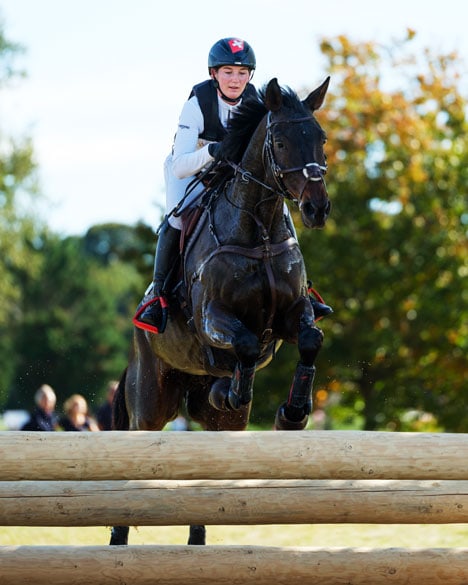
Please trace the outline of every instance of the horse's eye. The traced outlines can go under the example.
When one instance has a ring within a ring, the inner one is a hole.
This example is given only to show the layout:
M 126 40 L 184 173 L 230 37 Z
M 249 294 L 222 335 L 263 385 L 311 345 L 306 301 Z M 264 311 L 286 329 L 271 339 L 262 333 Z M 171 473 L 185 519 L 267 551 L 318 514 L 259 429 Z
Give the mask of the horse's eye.
M 283 149 L 284 147 L 284 143 L 281 141 L 277 141 L 276 140 L 275 145 L 278 149 Z

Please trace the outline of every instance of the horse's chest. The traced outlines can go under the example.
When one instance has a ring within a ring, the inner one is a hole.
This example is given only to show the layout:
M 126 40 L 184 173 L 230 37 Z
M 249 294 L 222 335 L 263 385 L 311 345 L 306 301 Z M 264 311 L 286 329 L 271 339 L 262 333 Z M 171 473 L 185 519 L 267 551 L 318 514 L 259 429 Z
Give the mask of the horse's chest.
M 244 259 L 235 266 L 233 265 L 228 266 L 220 264 L 216 277 L 207 282 L 200 283 L 204 291 L 204 305 L 216 300 L 231 308 L 235 314 L 244 317 L 249 314 L 249 318 L 264 320 L 265 314 L 290 306 L 303 291 L 305 283 L 305 275 L 301 259 L 290 257 L 268 259 L 263 261 Z
M 274 258 L 266 258 L 259 260 L 246 261 L 237 266 L 224 267 L 221 272 L 223 280 L 239 286 L 243 288 L 252 287 L 258 292 L 264 289 L 269 289 L 273 286 L 279 286 L 300 280 L 304 272 L 302 258 L 289 255 L 284 255 L 284 257 Z

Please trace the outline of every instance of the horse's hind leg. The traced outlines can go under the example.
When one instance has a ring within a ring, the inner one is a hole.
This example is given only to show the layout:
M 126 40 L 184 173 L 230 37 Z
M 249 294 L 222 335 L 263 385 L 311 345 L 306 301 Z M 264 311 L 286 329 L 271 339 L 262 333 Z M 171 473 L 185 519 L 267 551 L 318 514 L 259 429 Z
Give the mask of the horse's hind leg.
M 276 414 L 275 423 L 276 430 L 301 430 L 305 428 L 312 408 L 312 390 L 315 373 L 315 367 L 314 363 L 323 343 L 323 334 L 321 330 L 315 326 L 308 316 L 303 316 L 301 319 L 298 340 L 298 347 L 300 355 L 300 359 L 297 365 L 294 377 L 287 401 L 280 406 Z
M 113 403 L 113 430 L 161 430 L 167 422 L 176 416 L 184 390 L 176 372 L 166 367 L 162 363 L 157 361 L 148 342 L 141 332 L 137 332 L 135 339 L 135 353 L 120 381 Z M 114 526 L 111 532 L 110 545 L 128 545 L 129 526 Z
M 129 430 L 129 425 L 128 414 L 125 403 L 125 387 L 127 375 L 127 370 L 125 370 L 121 378 L 113 400 L 112 413 L 112 426 L 113 430 Z M 128 545 L 129 526 L 116 526 L 111 528 L 111 534 L 110 545 Z
M 129 526 L 114 526 L 111 530 L 111 534 L 110 545 L 128 545 Z
M 205 526 L 201 525 L 192 525 L 190 527 L 188 545 L 206 545 L 206 530 Z

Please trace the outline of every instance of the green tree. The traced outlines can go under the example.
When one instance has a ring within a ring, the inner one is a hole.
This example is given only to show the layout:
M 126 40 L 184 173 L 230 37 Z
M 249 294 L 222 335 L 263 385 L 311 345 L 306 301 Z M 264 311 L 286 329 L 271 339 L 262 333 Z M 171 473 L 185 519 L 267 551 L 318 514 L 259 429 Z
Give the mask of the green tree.
M 0 295 L 0 352 L 2 367 L 0 374 L 0 406 L 31 407 L 33 394 L 38 385 L 45 382 L 53 384 L 60 401 L 73 392 L 83 393 L 92 403 L 103 399 L 107 380 L 119 377 L 126 363 L 132 326 L 129 317 L 151 276 L 152 252 L 140 253 L 154 247 L 154 237 L 147 226 L 94 226 L 84 238 L 62 238 L 51 233 L 38 216 L 36 203 L 40 200 L 32 143 L 29 138 L 13 139 L 0 132 L 0 277 L 2 284 Z M 10 79 L 23 75 L 14 66 L 14 59 L 23 48 L 7 40 L 0 25 L 0 89 L 4 88 Z M 138 270 L 147 272 L 146 278 L 140 275 Z
M 13 377 L 17 361 L 17 355 L 15 347 L 15 336 L 21 325 L 21 314 L 22 290 L 20 284 L 22 275 L 26 272 L 32 275 L 37 274 L 38 266 L 36 260 L 35 249 L 40 243 L 39 235 L 41 227 L 35 213 L 35 204 L 39 195 L 38 191 L 35 160 L 31 140 L 27 137 L 13 139 L 0 129 L 0 280 L 2 284 L 0 295 L 0 351 L 2 366 L 0 373 L 0 406 L 4 401 Z M 0 22 L 0 90 L 5 91 L 9 81 L 23 74 L 14 67 L 15 57 L 22 51 L 22 47 L 9 41 L 5 35 L 3 26 Z
M 119 224 L 99 224 L 90 228 L 84 238 L 84 248 L 87 253 L 106 266 L 112 264 L 115 260 L 131 263 L 148 282 L 152 279 L 156 238 L 153 228 L 139 221 L 135 226 L 131 226 Z
M 317 115 L 328 136 L 327 150 L 329 166 L 328 188 L 334 209 L 325 229 L 319 232 L 302 228 L 298 216 L 296 222 L 307 268 L 321 293 L 335 309 L 335 314 L 321 323 L 325 333 L 325 345 L 317 360 L 316 406 L 325 406 L 332 426 L 394 429 L 467 431 L 468 415 L 466 408 L 468 330 L 467 249 L 468 130 L 466 117 L 467 101 L 461 90 L 463 63 L 456 53 L 435 56 L 431 50 L 414 51 L 415 33 L 409 30 L 406 38 L 387 47 L 374 42 L 353 42 L 344 36 L 323 40 L 321 47 L 332 82 L 324 106 Z M 269 421 L 289 386 L 298 351 L 288 345 L 280 350 L 273 363 L 257 375 L 252 422 Z
M 135 291 L 142 288 L 142 279 L 131 265 L 116 261 L 106 267 L 85 252 L 82 238 L 72 237 L 62 239 L 57 236 L 49 236 L 43 243 L 40 253 L 41 270 L 39 278 L 25 278 L 23 284 L 26 299 L 21 330 L 18 338 L 17 351 L 21 357 L 13 390 L 10 397 L 10 405 L 29 406 L 35 389 L 42 383 L 47 382 L 55 388 L 59 401 L 76 392 L 83 394 L 92 404 L 102 399 L 108 379 L 119 378 L 126 364 L 132 326 L 129 317 L 134 306 Z
M 406 39 L 387 48 L 374 43 L 354 43 L 344 36 L 323 40 L 321 46 L 332 81 L 325 107 L 318 115 L 328 135 L 329 191 L 335 207 L 325 230 L 319 234 L 301 230 L 301 239 L 309 271 L 318 277 L 336 311 L 328 326 L 324 352 L 330 362 L 322 371 L 322 382 L 331 399 L 329 403 L 348 407 L 362 416 L 365 428 L 402 429 L 409 410 L 431 412 L 434 427 L 457 431 L 468 430 L 468 413 L 465 406 L 467 379 L 467 255 L 466 236 L 468 219 L 466 205 L 468 180 L 467 101 L 459 89 L 463 64 L 457 54 L 435 55 L 428 49 L 419 54 L 411 49 L 415 34 L 410 30 Z M 330 408 L 335 416 L 341 410 Z

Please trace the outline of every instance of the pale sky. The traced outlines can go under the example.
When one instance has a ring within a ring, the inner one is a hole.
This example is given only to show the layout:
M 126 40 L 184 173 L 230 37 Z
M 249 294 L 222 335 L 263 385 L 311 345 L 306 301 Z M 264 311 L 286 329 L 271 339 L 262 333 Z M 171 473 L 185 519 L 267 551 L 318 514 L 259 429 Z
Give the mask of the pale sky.
M 17 60 L 17 66 L 26 70 L 27 78 L 0 92 L 0 130 L 3 135 L 32 137 L 39 168 L 41 190 L 49 200 L 42 213 L 50 227 L 61 235 L 82 234 L 95 223 L 118 222 L 133 224 L 141 219 L 157 228 L 164 199 L 163 162 L 170 149 L 180 110 L 193 85 L 207 78 L 207 55 L 212 44 L 222 37 L 237 36 L 246 39 L 253 47 L 258 60 L 254 81 L 258 88 L 273 77 L 298 91 L 318 85 L 326 76 L 318 45 L 320 37 L 346 34 L 356 41 L 389 41 L 403 37 L 408 27 L 417 31 L 420 44 L 441 51 L 458 50 L 468 62 L 468 42 L 466 32 L 468 5 L 464 0 L 394 0 L 390 3 L 365 0 L 240 0 L 222 3 L 216 0 L 23 0 L 0 0 L 0 15 L 8 39 L 26 46 L 27 53 Z

